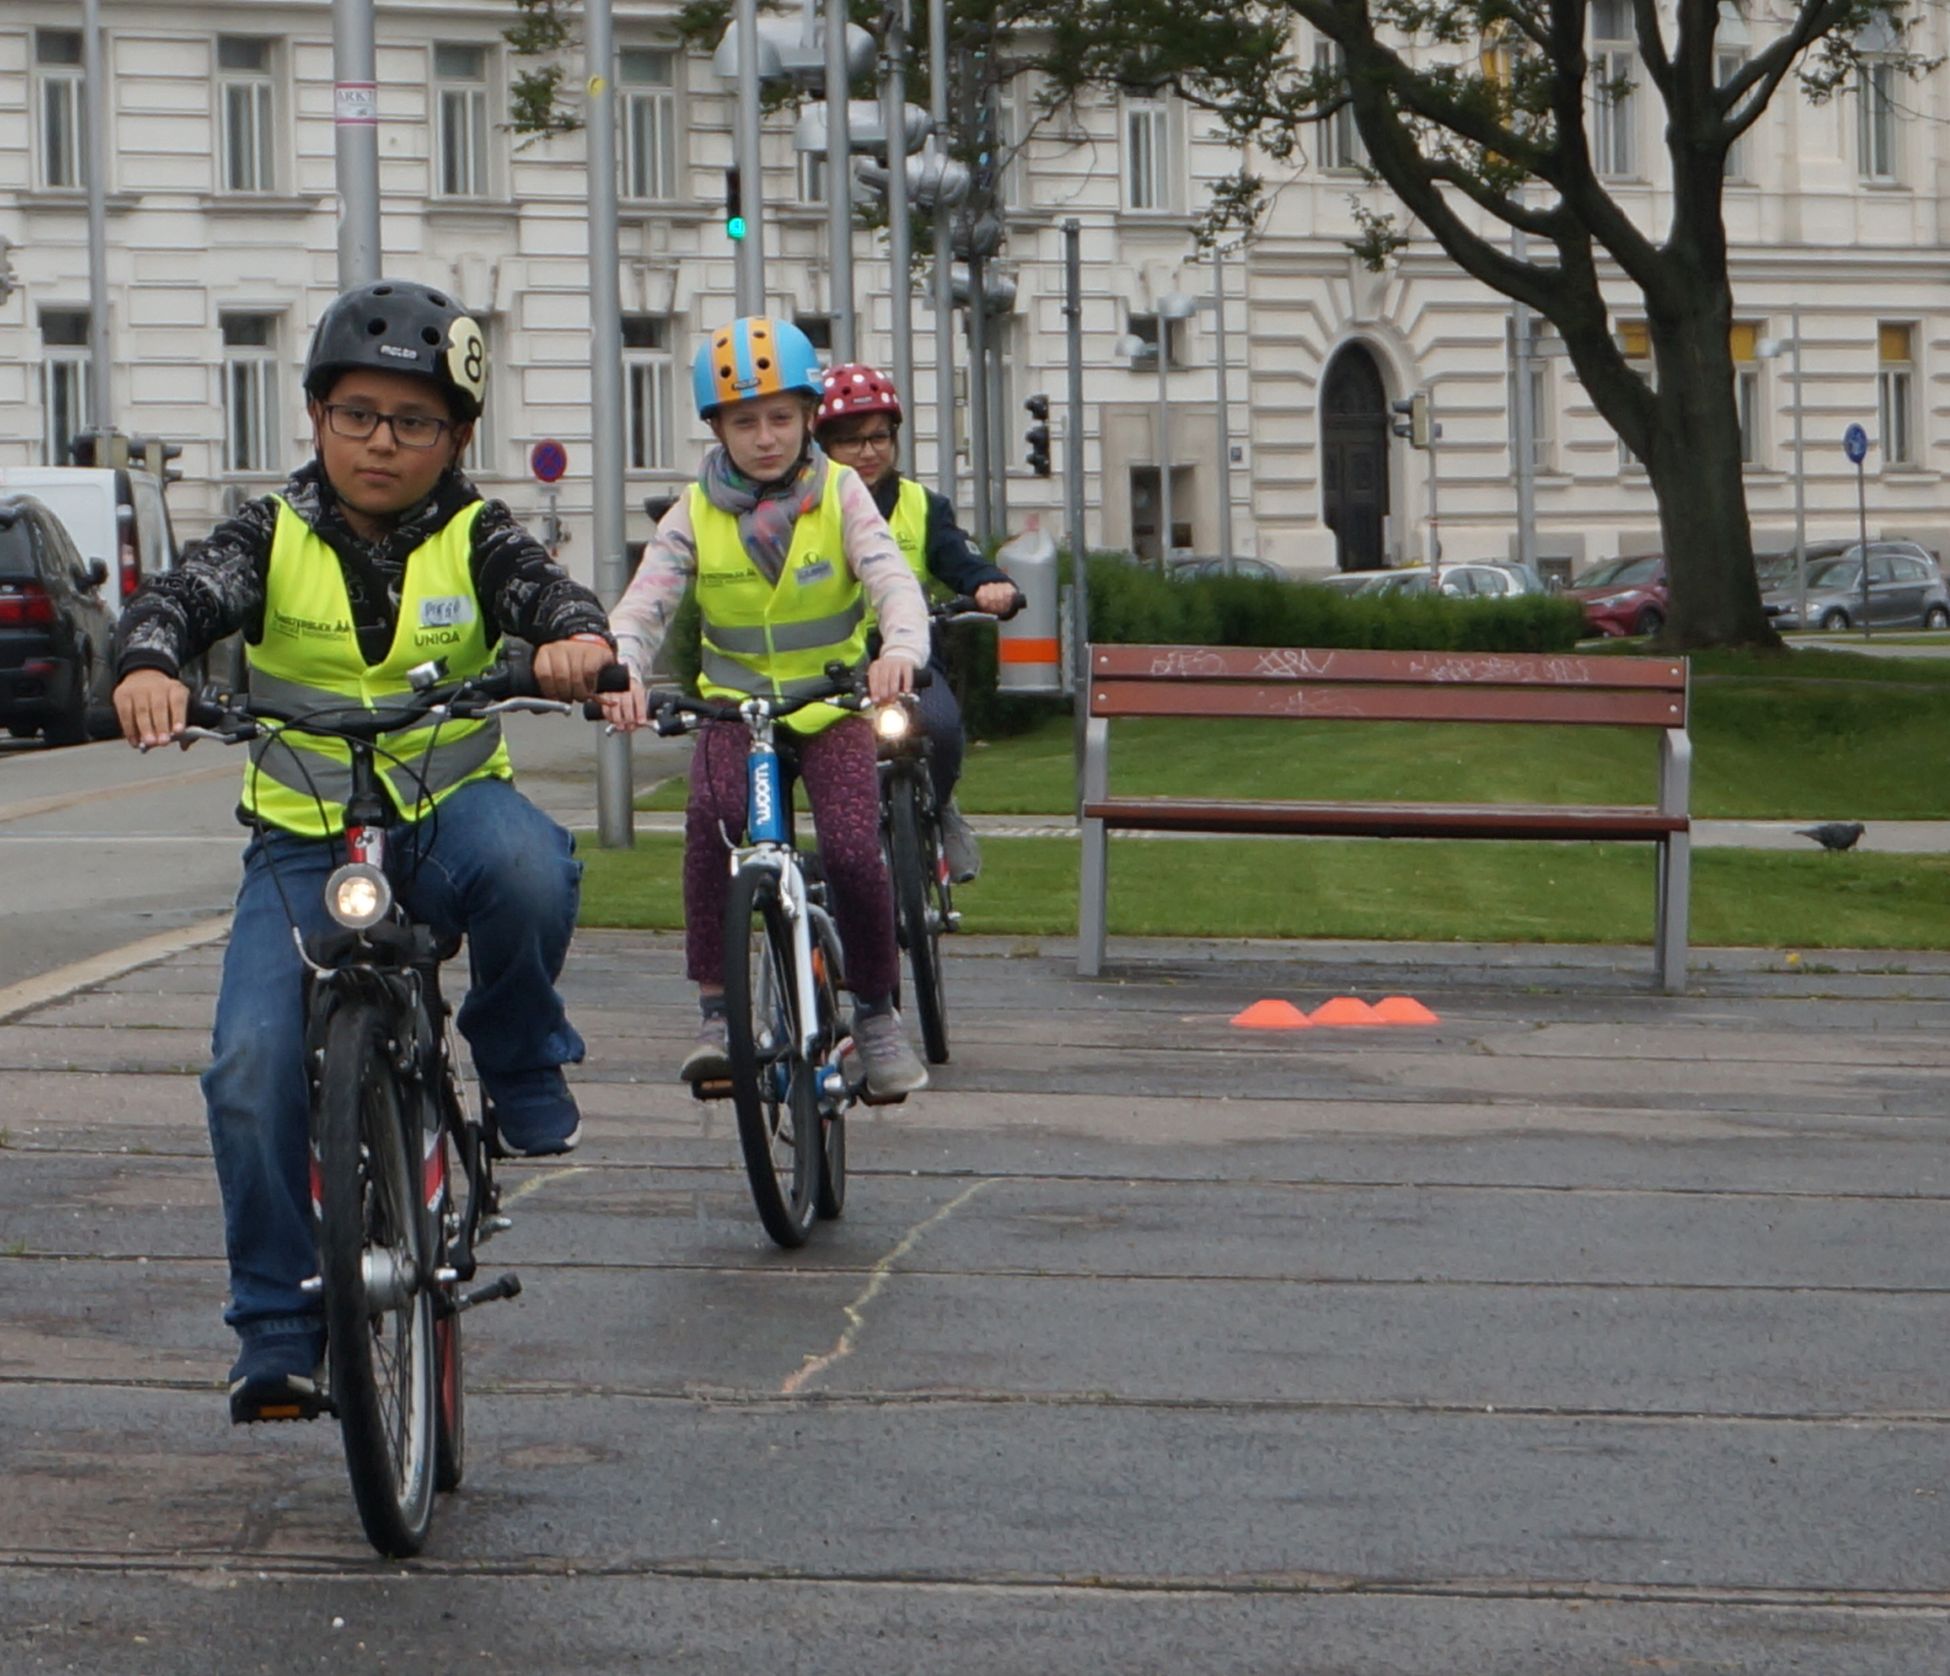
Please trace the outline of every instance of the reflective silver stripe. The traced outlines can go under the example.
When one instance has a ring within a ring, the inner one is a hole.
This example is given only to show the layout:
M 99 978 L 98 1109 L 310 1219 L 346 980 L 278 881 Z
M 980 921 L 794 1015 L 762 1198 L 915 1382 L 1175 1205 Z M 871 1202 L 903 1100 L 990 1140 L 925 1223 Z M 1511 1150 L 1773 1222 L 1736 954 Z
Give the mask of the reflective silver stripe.
M 404 765 L 394 765 L 381 758 L 378 765 L 397 795 L 397 800 L 409 813 L 417 802 L 438 795 L 488 764 L 501 744 L 502 734 L 499 718 L 490 718 L 467 736 L 435 742 L 430 749 L 416 755 L 398 751 Z M 405 783 L 395 785 L 393 775 Z
M 703 636 L 723 651 L 748 655 L 761 655 L 768 651 L 789 652 L 843 645 L 866 617 L 864 598 L 857 598 L 850 608 L 815 619 L 786 621 L 772 625 L 769 644 L 764 626 L 723 625 L 707 620 L 702 627 Z
M 268 781 L 309 801 L 322 799 L 329 810 L 343 805 L 353 793 L 351 764 L 296 743 L 307 737 L 293 729 L 258 735 L 249 745 L 253 772 L 246 777 L 246 796 L 254 801 L 253 780 Z
M 329 688 L 315 686 L 290 680 L 270 674 L 253 662 L 248 669 L 248 690 L 251 697 L 284 712 L 296 715 L 327 709 L 340 710 L 360 708 L 360 699 Z
M 759 675 L 746 666 L 705 649 L 701 655 L 701 676 L 707 683 L 728 691 L 764 697 L 797 698 L 824 693 L 832 685 L 824 673 L 775 682 Z

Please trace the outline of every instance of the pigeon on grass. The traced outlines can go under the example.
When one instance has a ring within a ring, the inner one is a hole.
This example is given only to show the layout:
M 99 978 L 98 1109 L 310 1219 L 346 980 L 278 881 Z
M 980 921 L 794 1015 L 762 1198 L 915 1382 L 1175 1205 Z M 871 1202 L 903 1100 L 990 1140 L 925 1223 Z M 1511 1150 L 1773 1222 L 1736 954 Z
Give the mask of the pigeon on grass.
M 1796 829 L 1796 834 L 1813 840 L 1829 851 L 1845 851 L 1854 847 L 1866 829 L 1861 822 L 1825 822 L 1806 829 Z

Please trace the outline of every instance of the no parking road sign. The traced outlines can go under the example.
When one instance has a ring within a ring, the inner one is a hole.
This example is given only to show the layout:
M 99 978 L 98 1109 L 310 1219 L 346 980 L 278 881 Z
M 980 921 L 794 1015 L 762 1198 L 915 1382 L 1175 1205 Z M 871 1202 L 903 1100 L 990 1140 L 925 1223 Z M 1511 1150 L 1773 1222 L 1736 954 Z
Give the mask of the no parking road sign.
M 1869 445 L 1869 440 L 1865 429 L 1858 423 L 1852 423 L 1845 430 L 1843 440 L 1845 454 L 1849 461 L 1859 466 L 1865 460 Z
M 553 484 L 562 478 L 568 468 L 568 455 L 563 445 L 553 439 L 545 439 L 535 444 L 530 454 L 530 465 L 533 475 L 543 484 Z

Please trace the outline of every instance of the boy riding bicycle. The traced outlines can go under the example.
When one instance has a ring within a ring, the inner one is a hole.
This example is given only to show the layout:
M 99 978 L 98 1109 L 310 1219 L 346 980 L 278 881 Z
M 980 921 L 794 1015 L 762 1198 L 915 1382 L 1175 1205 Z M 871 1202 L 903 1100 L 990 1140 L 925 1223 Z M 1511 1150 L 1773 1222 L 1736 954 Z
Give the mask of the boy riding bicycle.
M 379 281 L 344 293 L 322 315 L 309 346 L 304 382 L 316 456 L 277 493 L 246 504 L 177 569 L 147 580 L 120 617 L 115 705 L 125 737 L 137 747 L 165 744 L 184 728 L 189 694 L 176 672 L 229 633 L 245 634 L 252 692 L 298 711 L 377 707 L 410 690 L 407 671 L 438 658 L 455 679 L 487 669 L 506 634 L 534 642 L 536 682 L 548 698 L 583 700 L 614 655 L 603 610 L 497 502 L 485 502 L 458 467 L 480 411 L 488 372 L 480 328 L 448 295 L 411 282 Z M 303 1284 L 317 1272 L 310 1185 L 303 962 L 292 934 L 324 931 L 323 881 L 340 858 L 346 752 L 331 738 L 288 727 L 253 744 L 239 815 L 252 828 L 217 1000 L 212 1062 L 201 1078 L 225 1216 L 231 1295 L 225 1318 L 242 1341 L 229 1388 L 232 1421 L 315 1416 L 326 1408 L 315 1379 L 325 1337 L 316 1297 Z M 472 985 L 458 1016 L 505 1150 L 531 1157 L 565 1152 L 577 1144 L 580 1116 L 561 1069 L 585 1051 L 554 987 L 575 925 L 581 871 L 568 834 L 518 792 L 495 718 L 394 735 L 382 776 L 397 818 L 388 848 L 403 903 L 445 935 L 467 935 Z
M 811 424 L 822 394 L 817 355 L 804 333 L 790 323 L 753 316 L 718 329 L 698 350 L 692 374 L 697 409 L 718 439 L 690 489 L 665 514 L 611 619 L 620 654 L 634 669 L 631 690 L 602 700 L 611 723 L 629 729 L 645 722 L 644 683 L 688 582 L 695 576 L 701 619 L 701 692 L 708 697 L 787 696 L 794 682 L 822 680 L 829 661 L 865 668 L 869 696 L 882 701 L 908 691 L 928 652 L 927 602 L 860 477 L 816 448 Z M 853 1030 L 871 1093 L 888 1098 L 925 1088 L 928 1073 L 908 1043 L 892 998 L 899 974 L 890 887 L 880 843 L 875 739 L 865 717 L 816 704 L 781 720 L 796 749 L 796 773 L 806 786 L 856 1007 Z M 698 986 L 702 1023 L 679 1077 L 694 1084 L 729 1076 L 723 979 L 728 846 L 742 838 L 747 810 L 747 730 L 738 722 L 712 721 L 699 728 L 692 760 L 683 875 L 687 974 Z M 879 621 L 883 649 L 868 660 L 868 606 Z
M 1001 616 L 1013 614 L 1019 595 L 1008 574 L 986 561 L 958 523 L 947 499 L 902 476 L 898 464 L 903 408 L 891 379 L 868 365 L 853 363 L 826 372 L 814 433 L 822 450 L 859 473 L 924 590 L 932 580 L 952 594 L 972 597 L 981 610 Z M 931 745 L 930 764 L 947 863 L 955 883 L 969 882 L 978 875 L 981 863 L 976 835 L 952 798 L 966 752 L 963 723 L 939 642 L 929 647 L 934 679 L 917 694 L 922 728 Z

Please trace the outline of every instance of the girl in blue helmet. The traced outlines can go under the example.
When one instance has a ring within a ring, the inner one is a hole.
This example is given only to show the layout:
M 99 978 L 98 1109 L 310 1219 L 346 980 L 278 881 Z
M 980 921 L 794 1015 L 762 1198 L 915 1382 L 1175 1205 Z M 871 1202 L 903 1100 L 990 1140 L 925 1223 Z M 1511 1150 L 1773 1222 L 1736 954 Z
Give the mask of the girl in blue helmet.
M 816 676 L 835 658 L 864 667 L 870 696 L 885 701 L 909 690 L 930 649 L 925 596 L 862 479 L 818 450 L 811 430 L 824 389 L 817 354 L 803 332 L 788 322 L 750 316 L 715 330 L 698 350 L 692 374 L 697 408 L 717 439 L 689 490 L 670 505 L 610 621 L 620 656 L 633 670 L 630 691 L 603 700 L 611 724 L 633 730 L 646 720 L 644 691 L 655 657 L 687 586 L 696 580 L 701 618 L 701 690 L 720 696 L 774 692 L 792 680 Z M 784 720 L 807 792 L 855 1000 L 854 1032 L 871 1092 L 884 1098 L 925 1088 L 928 1074 L 906 1039 L 892 1000 L 898 974 L 892 899 L 879 834 L 876 746 L 869 721 L 857 714 L 815 705 Z M 693 1084 L 729 1076 L 723 991 L 727 835 L 745 830 L 747 733 L 741 722 L 710 722 L 698 730 L 690 777 L 684 872 L 687 972 L 698 988 L 702 1023 L 679 1077 Z M 882 637 L 878 656 L 867 659 L 868 606 Z

